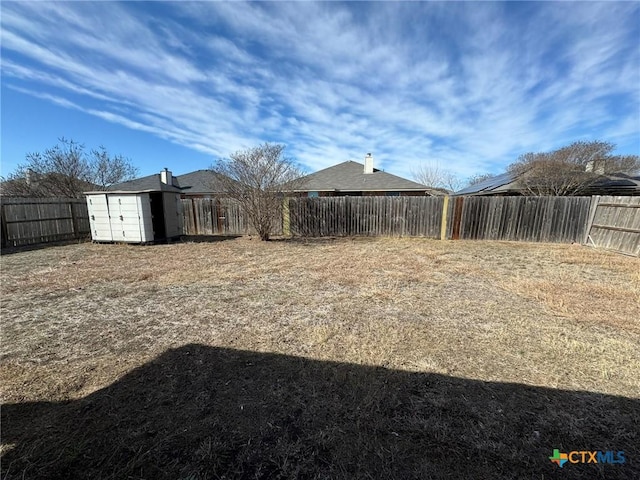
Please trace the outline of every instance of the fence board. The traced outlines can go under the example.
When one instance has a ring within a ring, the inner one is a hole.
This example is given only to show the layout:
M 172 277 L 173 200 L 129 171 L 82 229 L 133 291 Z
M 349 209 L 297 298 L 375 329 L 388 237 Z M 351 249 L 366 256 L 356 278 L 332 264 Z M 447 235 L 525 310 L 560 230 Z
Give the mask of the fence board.
M 228 198 L 185 198 L 181 200 L 183 224 L 183 234 L 188 235 L 241 235 L 256 234 L 240 204 L 236 201 Z M 282 218 L 274 230 L 274 235 L 281 235 L 283 231 Z
M 583 239 L 589 213 L 590 197 L 457 197 L 451 202 L 446 214 L 448 218 L 446 230 L 448 238 L 572 243 Z M 296 198 L 290 200 L 291 234 L 302 236 L 348 236 L 352 235 L 415 236 L 440 237 L 444 201 L 443 197 L 322 197 L 318 198 Z
M 298 236 L 405 236 L 423 236 L 433 238 L 440 238 L 440 228 L 443 205 L 444 201 L 443 197 L 335 197 L 293 198 L 289 200 L 289 209 L 291 234 Z
M 16 247 L 35 244 L 86 238 L 90 233 L 90 227 L 86 202 L 82 199 L 1 197 L 0 211 L 2 230 L 2 247 Z
M 513 197 L 458 197 L 451 203 L 455 204 L 453 217 L 456 224 L 456 217 L 460 218 L 458 224 L 453 226 L 449 232 L 449 238 L 489 240 L 500 240 L 542 242 L 559 242 L 563 243 L 582 242 L 589 212 L 590 197 Z

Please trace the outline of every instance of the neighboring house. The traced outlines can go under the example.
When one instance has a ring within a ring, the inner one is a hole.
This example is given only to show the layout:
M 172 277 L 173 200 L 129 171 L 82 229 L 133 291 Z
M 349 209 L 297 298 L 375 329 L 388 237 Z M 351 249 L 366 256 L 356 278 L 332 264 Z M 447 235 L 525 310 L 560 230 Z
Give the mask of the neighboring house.
M 640 176 L 631 176 L 620 173 L 618 174 L 602 175 L 593 183 L 581 191 L 578 195 L 586 196 L 595 195 L 640 195 Z M 518 185 L 518 178 L 510 173 L 505 173 L 493 177 L 455 192 L 455 195 L 494 196 L 519 195 L 524 195 L 528 194 Z
M 224 189 L 219 179 L 219 175 L 210 170 L 200 170 L 182 175 L 177 176 L 173 176 L 171 172 L 166 169 L 159 174 L 154 174 L 129 181 L 113 185 L 108 189 L 112 191 L 173 191 L 181 194 L 182 197 L 209 197 L 223 195 Z
M 373 168 L 373 157 L 369 154 L 365 159 L 365 165 L 350 160 L 306 176 L 296 183 L 297 187 L 293 191 L 296 195 L 313 197 L 320 196 L 425 196 L 444 195 L 448 193 L 445 189 L 432 188 Z M 131 192 L 154 191 L 170 191 L 179 192 L 183 198 L 201 197 L 206 198 L 224 196 L 224 187 L 220 179 L 220 175 L 210 170 L 201 170 L 174 177 L 171 172 L 166 169 L 160 173 L 109 186 L 109 191 Z
M 603 195 L 626 196 L 640 196 L 640 176 L 632 176 L 621 173 L 610 175 L 603 175 L 580 194 L 583 195 Z
M 302 196 L 314 197 L 339 196 L 423 196 L 446 195 L 446 190 L 432 188 L 374 168 L 372 154 L 367 154 L 364 165 L 354 161 L 347 161 L 303 177 L 300 181 L 294 192 Z

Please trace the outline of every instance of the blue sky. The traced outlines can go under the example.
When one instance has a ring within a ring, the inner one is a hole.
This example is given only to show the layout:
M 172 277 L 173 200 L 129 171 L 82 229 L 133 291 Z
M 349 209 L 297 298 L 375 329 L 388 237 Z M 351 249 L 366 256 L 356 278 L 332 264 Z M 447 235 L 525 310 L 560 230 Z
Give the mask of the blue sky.
M 606 140 L 617 144 L 619 153 L 640 154 L 640 2 L 573 3 L 404 3 L 307 3 L 15 2 L 1 2 L 2 77 L 2 175 L 8 174 L 30 152 L 52 147 L 61 136 L 129 157 L 144 176 L 166 167 L 178 174 L 209 167 L 216 158 L 268 141 L 287 144 L 287 152 L 310 172 L 350 159 L 362 162 L 366 152 L 373 153 L 377 167 L 407 177 L 419 163 L 436 164 L 463 177 L 482 172 L 498 173 L 524 152 L 549 150 L 579 140 Z

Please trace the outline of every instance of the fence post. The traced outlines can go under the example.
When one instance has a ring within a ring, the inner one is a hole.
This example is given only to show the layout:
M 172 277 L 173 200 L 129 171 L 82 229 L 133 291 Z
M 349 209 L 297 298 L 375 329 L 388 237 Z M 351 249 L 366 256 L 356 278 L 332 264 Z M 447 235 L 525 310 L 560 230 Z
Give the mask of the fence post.
M 287 237 L 291 236 L 290 221 L 290 215 L 289 198 L 285 197 L 283 201 L 282 214 L 282 224 L 283 236 L 287 236 Z
M 452 233 L 452 239 L 456 240 L 460 239 L 460 229 L 463 210 L 464 201 L 464 197 L 456 197 L 455 200 L 453 216 Z
M 449 199 L 449 195 L 445 195 L 443 205 L 442 212 L 441 225 L 440 240 L 446 240 L 447 226 L 447 218 Z

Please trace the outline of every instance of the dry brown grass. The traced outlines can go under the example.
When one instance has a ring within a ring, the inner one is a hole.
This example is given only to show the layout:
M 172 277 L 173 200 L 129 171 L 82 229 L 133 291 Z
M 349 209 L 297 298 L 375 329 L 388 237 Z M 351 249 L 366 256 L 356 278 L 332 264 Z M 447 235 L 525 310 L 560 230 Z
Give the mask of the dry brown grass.
M 578 246 L 490 242 L 443 242 L 420 239 L 352 239 L 260 242 L 244 238 L 210 243 L 193 243 L 147 246 L 85 244 L 58 247 L 2 256 L 2 337 L 0 375 L 3 403 L 56 402 L 82 399 L 126 377 L 133 369 L 149 363 L 164 352 L 190 344 L 311 359 L 486 382 L 514 383 L 572 391 L 585 391 L 636 399 L 640 397 L 640 260 Z M 445 421 L 431 418 L 435 429 L 448 428 Z M 214 448 L 202 443 L 199 452 Z

